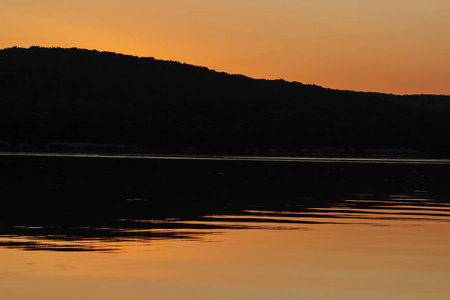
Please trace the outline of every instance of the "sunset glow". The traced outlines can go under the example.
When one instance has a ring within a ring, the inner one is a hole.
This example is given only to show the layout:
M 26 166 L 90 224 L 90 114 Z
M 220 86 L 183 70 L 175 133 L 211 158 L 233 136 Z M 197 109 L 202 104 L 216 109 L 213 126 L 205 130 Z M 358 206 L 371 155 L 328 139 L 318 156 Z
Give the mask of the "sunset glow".
M 184 62 L 230 73 L 238 73 L 257 78 L 280 79 L 318 85 L 331 88 L 404 94 L 420 93 L 431 94 L 450 94 L 450 1 L 446 0 L 381 0 L 377 1 L 333 0 L 281 0 L 277 1 L 257 0 L 192 0 L 188 1 L 172 0 L 159 1 L 153 0 L 81 0 L 77 1 L 35 0 L 1 0 L 0 5 L 0 48 L 17 46 L 74 47 L 92 49 Z

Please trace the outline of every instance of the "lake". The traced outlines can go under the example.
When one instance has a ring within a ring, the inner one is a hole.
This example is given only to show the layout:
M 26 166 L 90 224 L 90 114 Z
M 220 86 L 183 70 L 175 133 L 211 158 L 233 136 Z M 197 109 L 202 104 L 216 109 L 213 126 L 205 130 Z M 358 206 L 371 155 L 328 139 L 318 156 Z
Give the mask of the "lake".
M 140 157 L 85 155 L 23 155 L 0 155 L 0 299 L 260 299 L 448 299 L 450 294 L 450 165 L 448 160 L 411 160 L 387 159 L 210 157 L 156 156 Z

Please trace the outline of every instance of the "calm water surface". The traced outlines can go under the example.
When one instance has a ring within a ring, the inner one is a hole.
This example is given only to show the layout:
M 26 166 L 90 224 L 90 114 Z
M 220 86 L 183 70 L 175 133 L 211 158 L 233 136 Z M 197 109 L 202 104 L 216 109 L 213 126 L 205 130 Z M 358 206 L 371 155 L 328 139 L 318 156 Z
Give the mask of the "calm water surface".
M 134 158 L 0 156 L 0 199 L 2 206 L 0 226 L 0 299 L 369 299 L 450 299 L 450 165 L 434 161 L 341 161 L 337 160 L 291 161 L 284 159 L 235 160 Z

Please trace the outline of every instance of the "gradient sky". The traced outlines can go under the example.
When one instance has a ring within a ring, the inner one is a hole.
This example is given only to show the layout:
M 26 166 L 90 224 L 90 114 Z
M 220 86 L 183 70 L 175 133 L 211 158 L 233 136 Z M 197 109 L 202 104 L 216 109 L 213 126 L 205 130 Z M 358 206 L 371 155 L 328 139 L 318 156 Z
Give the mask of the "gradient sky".
M 257 78 L 280 79 L 316 84 L 331 88 L 406 94 L 419 93 L 450 94 L 450 0 L 236 0 L 0 0 L 0 48 L 16 46 L 26 47 L 33 46 L 76 47 L 180 61 L 230 73 L 238 73 Z

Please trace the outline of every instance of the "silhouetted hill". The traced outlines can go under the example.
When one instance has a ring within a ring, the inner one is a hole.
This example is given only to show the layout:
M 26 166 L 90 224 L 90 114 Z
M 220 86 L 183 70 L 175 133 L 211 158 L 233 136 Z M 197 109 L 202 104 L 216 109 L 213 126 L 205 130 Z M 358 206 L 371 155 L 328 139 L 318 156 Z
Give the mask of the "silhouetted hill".
M 4 149 L 61 149 L 73 147 L 86 150 L 94 144 L 102 151 L 130 151 L 129 146 L 139 147 L 136 151 L 168 153 L 246 153 L 295 152 L 325 150 L 332 152 L 363 152 L 371 148 L 409 152 L 416 151 L 427 154 L 444 156 L 450 154 L 450 97 L 427 95 L 402 96 L 334 90 L 282 80 L 256 80 L 240 75 L 231 75 L 177 62 L 135 57 L 106 52 L 72 49 L 30 47 L 29 49 L 15 48 L 0 50 L 0 146 Z

